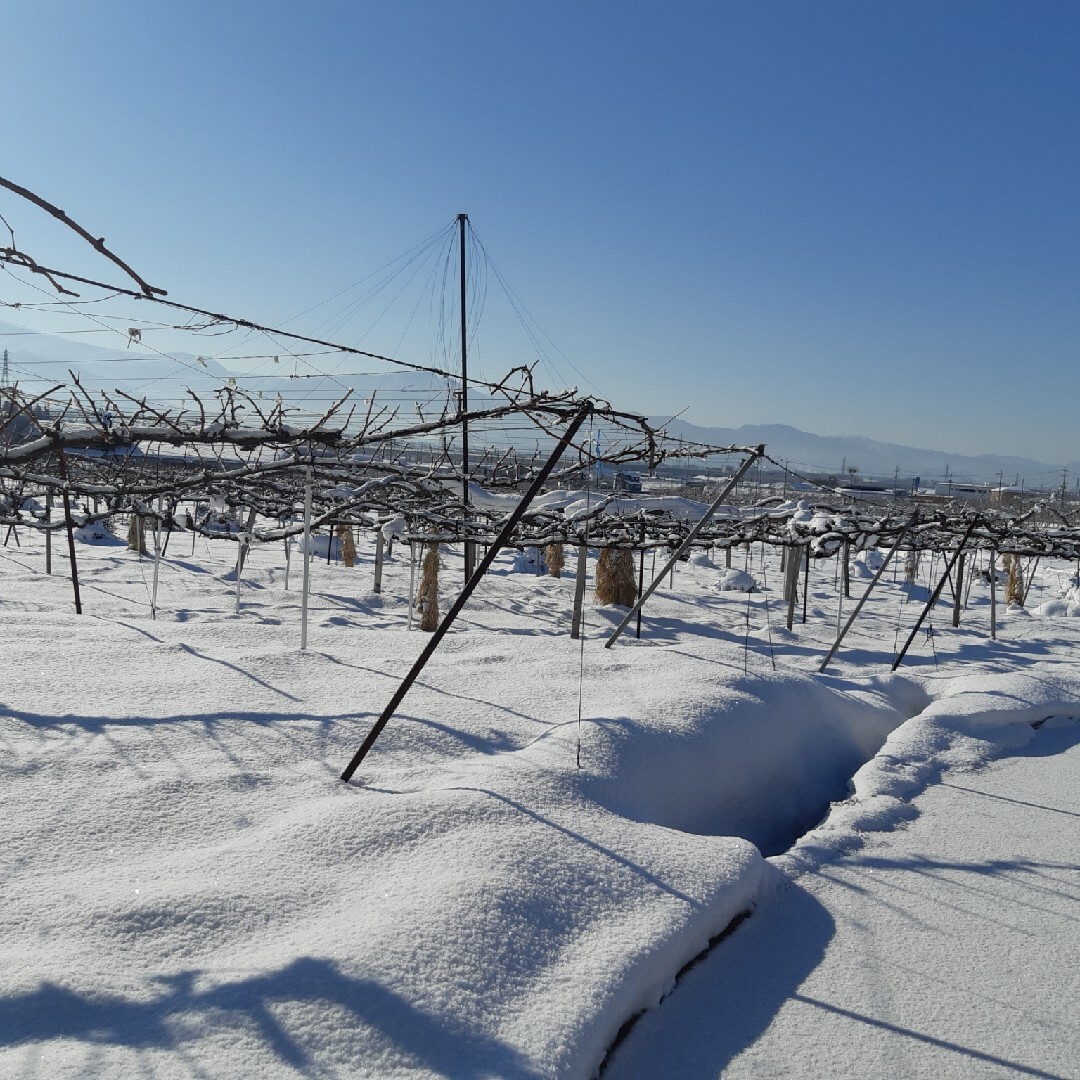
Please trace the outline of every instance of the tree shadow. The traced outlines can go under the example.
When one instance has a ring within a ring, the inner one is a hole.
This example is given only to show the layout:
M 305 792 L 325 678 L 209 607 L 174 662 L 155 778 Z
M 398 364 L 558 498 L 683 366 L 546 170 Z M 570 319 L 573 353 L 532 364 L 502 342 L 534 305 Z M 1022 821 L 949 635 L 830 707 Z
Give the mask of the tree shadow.
M 164 993 L 145 1001 L 106 994 L 84 994 L 47 982 L 36 990 L 0 1000 L 0 1048 L 58 1039 L 72 1039 L 98 1046 L 183 1051 L 184 1044 L 205 1035 L 208 1027 L 241 1028 L 258 1033 L 264 1045 L 281 1062 L 315 1076 L 322 1072 L 318 1059 L 325 1032 L 302 1021 L 290 1027 L 281 1007 L 300 1002 L 332 1007 L 349 1017 L 350 1029 L 341 1036 L 359 1049 L 365 1033 L 350 1024 L 354 1020 L 375 1030 L 411 1062 L 436 1074 L 531 1078 L 539 1076 L 520 1052 L 500 1040 L 424 1012 L 397 993 L 374 980 L 344 975 L 331 960 L 304 956 L 278 970 L 200 990 L 196 988 L 199 972 L 187 971 L 158 980 L 166 987 Z

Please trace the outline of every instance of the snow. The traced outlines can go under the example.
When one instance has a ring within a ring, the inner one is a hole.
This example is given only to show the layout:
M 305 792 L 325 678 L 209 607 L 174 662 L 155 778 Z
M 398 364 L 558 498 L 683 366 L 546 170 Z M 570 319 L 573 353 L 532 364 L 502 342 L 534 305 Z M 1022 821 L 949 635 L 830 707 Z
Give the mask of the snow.
M 299 571 L 286 591 L 284 545 L 253 546 L 236 593 L 236 543 L 174 536 L 160 570 L 157 618 L 150 618 L 153 561 L 115 544 L 78 544 L 84 616 L 75 615 L 58 536 L 46 577 L 43 539 L 25 533 L 0 552 L 0 621 L 10 673 L 0 699 L 0 801 L 6 828 L 0 852 L 0 1076 L 421 1077 L 592 1077 L 627 1020 L 644 1013 L 604 1068 L 606 1076 L 780 1075 L 1000 1075 L 1010 1061 L 1042 1075 L 1066 1075 L 1080 1048 L 1067 1009 L 1076 999 L 1075 835 L 1079 685 L 1071 658 L 1080 639 L 1076 621 L 1038 614 L 1058 592 L 1062 567 L 1040 567 L 1027 613 L 998 607 L 998 642 L 988 639 L 989 585 L 975 580 L 961 627 L 920 636 L 898 674 L 889 673 L 894 641 L 919 615 L 897 569 L 886 575 L 825 676 L 816 674 L 839 618 L 834 560 L 812 564 L 808 623 L 784 630 L 778 560 L 738 549 L 757 592 L 723 593 L 708 559 L 681 564 L 645 606 L 642 637 L 602 647 L 623 611 L 587 605 L 584 645 L 568 637 L 575 579 L 513 573 L 516 552 L 503 552 L 348 786 L 337 778 L 429 637 L 408 627 L 409 548 L 386 560 L 381 594 L 372 592 L 374 536 L 361 539 L 357 568 L 313 560 L 308 652 L 300 652 Z M 461 586 L 461 556 L 443 547 L 442 610 Z M 746 911 L 753 914 L 675 986 L 676 974 Z

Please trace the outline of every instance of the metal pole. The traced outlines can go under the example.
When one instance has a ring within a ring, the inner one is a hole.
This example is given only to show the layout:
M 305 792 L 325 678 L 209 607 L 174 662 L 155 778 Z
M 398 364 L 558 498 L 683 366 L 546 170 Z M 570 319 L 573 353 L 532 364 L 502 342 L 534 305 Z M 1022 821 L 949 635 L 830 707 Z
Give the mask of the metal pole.
M 902 662 L 924 619 L 936 604 L 947 580 L 949 580 L 953 567 L 963 552 L 964 547 L 978 524 L 980 519 L 976 516 L 968 528 L 957 549 L 948 562 L 943 575 L 923 610 L 902 649 L 892 665 L 894 672 Z
M 646 529 L 643 522 L 640 529 L 640 538 L 642 545 L 640 556 L 638 582 L 638 594 L 640 597 L 644 584 L 644 571 L 645 551 L 644 542 L 646 533 Z M 636 631 L 635 635 L 636 639 L 640 639 L 641 635 L 641 610 L 639 607 L 637 615 Z
M 579 639 L 581 632 L 583 605 L 586 583 L 587 547 L 584 543 L 578 546 L 578 553 L 574 595 L 571 634 L 571 638 L 575 640 Z
M 963 591 L 965 564 L 965 554 L 961 553 L 956 569 L 956 581 L 953 604 L 952 623 L 954 628 L 959 627 Z
M 839 648 L 841 643 L 853 624 L 873 589 L 880 579 L 892 558 L 899 548 L 909 530 L 914 526 L 918 516 L 917 510 L 904 526 L 893 545 L 867 587 L 865 591 L 819 668 L 819 673 L 823 673 Z
M 385 539 L 381 527 L 376 531 L 376 545 L 373 589 L 374 594 L 380 594 L 382 589 L 382 579 Z
M 808 546 L 804 554 L 800 549 L 800 556 L 805 558 L 804 583 L 803 588 L 802 623 L 805 624 L 807 620 L 807 613 L 809 586 L 810 562 L 810 554 Z
M 459 228 L 460 296 L 461 376 L 460 410 L 462 418 L 462 493 L 466 531 L 469 517 L 470 496 L 469 487 L 469 449 L 467 412 L 468 407 L 467 355 L 466 288 L 466 226 L 469 218 L 462 212 L 457 217 Z M 465 581 L 469 580 L 473 572 L 475 557 L 475 547 L 467 538 L 464 545 L 464 571 Z
M 63 452 L 59 451 L 59 468 L 61 478 L 64 482 L 62 490 L 67 535 L 76 614 L 81 615 L 82 609 L 78 577 L 76 554 L 73 533 L 73 528 L 69 493 L 68 489 L 66 464 Z
M 163 554 L 160 535 L 162 499 L 158 498 L 158 514 L 155 520 L 154 542 L 155 548 L 155 559 L 152 585 L 151 604 L 152 619 L 156 619 L 156 606 L 161 558 Z
M 310 570 L 310 552 L 311 540 L 310 525 L 311 521 L 313 470 L 309 464 L 306 471 L 304 515 L 304 540 L 302 586 L 301 629 L 301 651 L 305 651 L 307 646 L 308 610 Z
M 764 445 L 758 445 L 749 455 L 723 490 L 708 508 L 703 516 L 673 553 L 666 564 L 654 578 L 649 586 L 639 597 L 637 601 L 605 643 L 605 649 L 612 646 L 635 615 L 660 584 L 664 576 L 673 568 L 682 554 L 689 549 L 693 541 L 746 472 L 757 459 L 764 454 Z
M 46 528 L 45 535 L 45 560 L 46 574 L 52 575 L 52 532 L 51 528 Z M 47 526 L 51 520 L 51 515 L 53 499 L 51 490 L 46 493 L 45 521 Z
M 343 781 L 348 782 L 400 704 L 502 547 L 508 540 L 572 439 L 593 409 L 592 403 L 585 402 L 574 417 L 551 455 L 539 472 L 522 499 L 505 523 L 474 572 L 419 656 L 359 749 L 341 775 Z
M 787 562 L 785 580 L 785 588 L 787 603 L 787 612 L 786 627 L 789 631 L 793 629 L 794 613 L 797 601 L 799 572 L 802 553 L 802 546 L 792 545 L 785 548 Z
M 991 639 L 996 640 L 997 621 L 996 618 L 996 562 L 997 552 L 991 548 L 990 557 L 990 596 L 991 600 L 990 609 L 990 625 Z

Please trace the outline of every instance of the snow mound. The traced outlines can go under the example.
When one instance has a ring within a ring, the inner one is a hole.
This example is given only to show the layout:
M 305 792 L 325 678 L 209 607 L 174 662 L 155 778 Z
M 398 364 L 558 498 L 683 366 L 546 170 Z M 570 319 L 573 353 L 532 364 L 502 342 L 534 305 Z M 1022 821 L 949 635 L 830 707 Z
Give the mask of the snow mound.
M 714 587 L 720 591 L 730 591 L 748 593 L 758 591 L 756 582 L 752 575 L 742 570 L 731 568 L 725 572 L 717 582 Z

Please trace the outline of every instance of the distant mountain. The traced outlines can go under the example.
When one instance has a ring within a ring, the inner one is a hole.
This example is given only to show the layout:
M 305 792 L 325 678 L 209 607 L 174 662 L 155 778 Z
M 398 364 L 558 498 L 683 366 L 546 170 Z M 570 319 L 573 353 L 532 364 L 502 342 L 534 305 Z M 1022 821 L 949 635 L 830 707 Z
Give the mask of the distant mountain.
M 790 462 L 793 469 L 803 472 L 826 473 L 840 477 L 844 467 L 856 467 L 861 478 L 892 478 L 899 471 L 901 478 L 921 477 L 924 483 L 943 478 L 947 467 L 949 476 L 958 480 L 993 481 L 1001 475 L 1006 485 L 1018 478 L 1039 476 L 1042 483 L 1047 473 L 1060 472 L 1062 466 L 1014 456 L 986 454 L 973 456 L 923 449 L 883 442 L 861 436 L 820 436 L 785 425 L 743 425 L 737 428 L 707 428 L 673 419 L 665 425 L 670 435 L 716 445 L 753 446 L 764 443 L 769 456 L 780 462 Z M 1075 476 L 1075 463 L 1069 463 L 1070 473 Z

